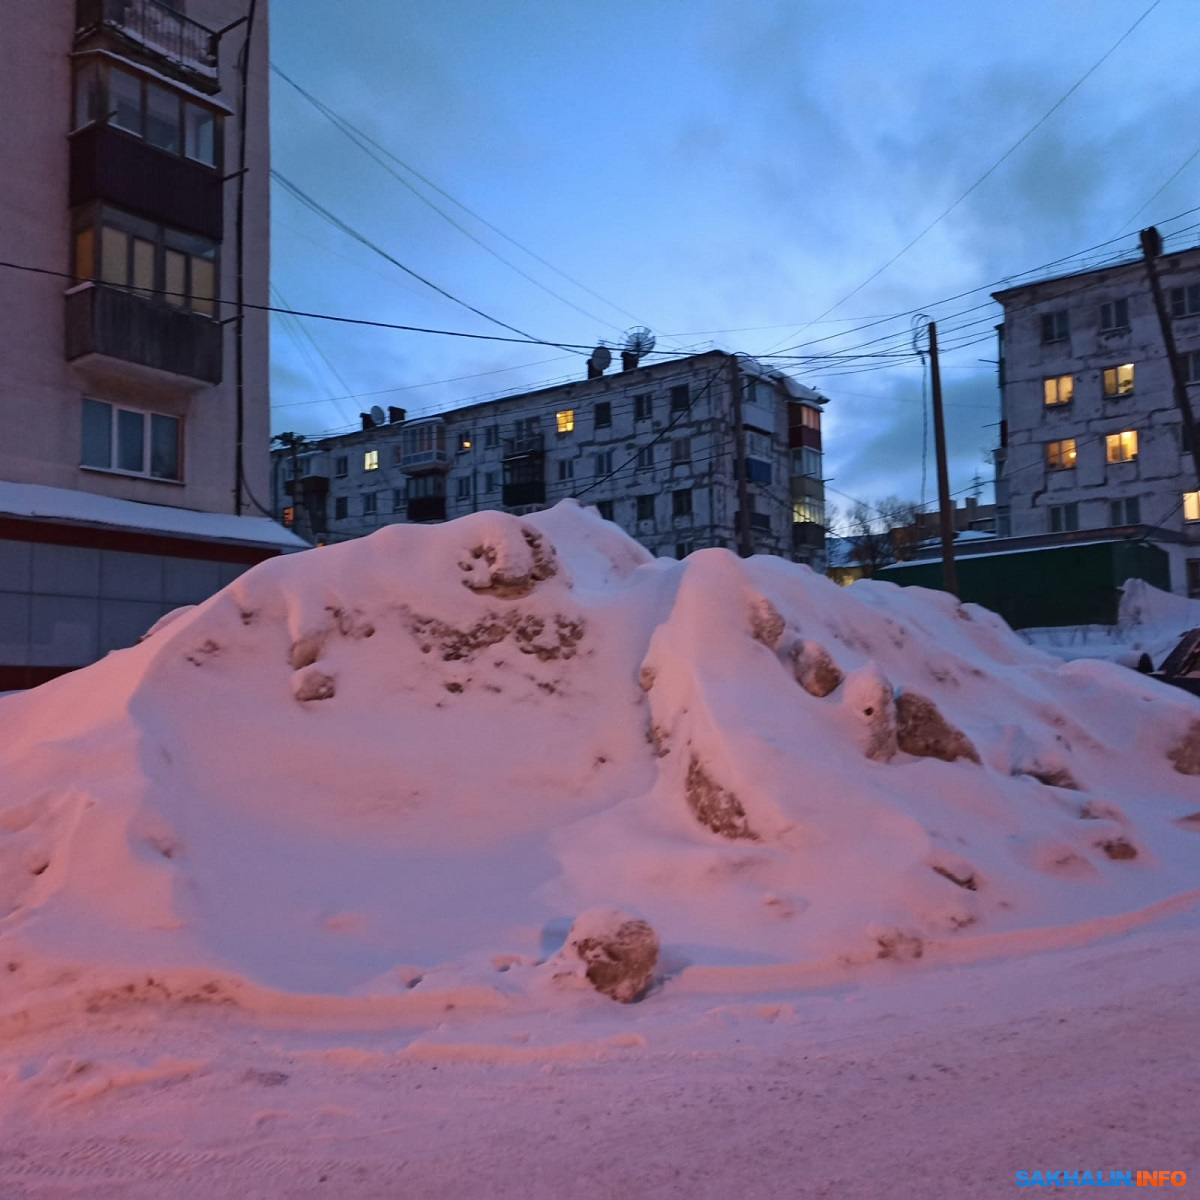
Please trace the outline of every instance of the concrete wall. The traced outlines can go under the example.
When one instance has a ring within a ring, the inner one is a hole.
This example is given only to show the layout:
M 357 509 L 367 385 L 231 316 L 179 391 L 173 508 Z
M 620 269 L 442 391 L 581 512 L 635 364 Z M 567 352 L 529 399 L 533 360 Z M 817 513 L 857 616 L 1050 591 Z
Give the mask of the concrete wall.
M 226 327 L 224 383 L 194 390 L 168 377 L 74 366 L 64 356 L 64 295 L 69 279 L 0 269 L 0 479 L 41 484 L 202 511 L 233 512 L 234 476 L 234 341 L 232 327 Z M 0 104 L 10 117 L 0 125 L 0 258 L 62 274 L 69 270 L 68 135 L 71 125 L 70 53 L 74 35 L 74 4 L 64 0 L 18 0 L 4 6 L 0 54 Z M 86 396 L 184 418 L 184 481 L 180 483 L 80 469 L 80 399 Z M 247 300 L 268 303 L 269 203 L 267 2 L 260 0 L 254 33 L 247 219 Z M 266 314 L 257 312 L 246 321 L 246 471 L 252 491 L 265 503 L 269 466 L 268 324 Z M 236 63 L 245 27 L 227 34 L 221 45 L 221 102 L 235 109 L 239 103 Z M 215 30 L 245 14 L 247 0 L 190 0 L 188 14 Z M 234 283 L 235 187 L 226 184 L 226 233 L 221 262 L 222 295 L 232 299 Z M 226 171 L 232 171 L 238 150 L 236 118 L 225 118 Z M 242 512 L 255 511 L 247 500 Z

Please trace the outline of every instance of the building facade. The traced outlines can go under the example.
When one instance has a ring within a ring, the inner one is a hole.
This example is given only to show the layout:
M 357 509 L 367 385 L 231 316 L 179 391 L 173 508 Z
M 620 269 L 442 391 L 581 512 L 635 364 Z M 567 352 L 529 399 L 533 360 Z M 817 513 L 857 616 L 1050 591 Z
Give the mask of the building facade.
M 0 690 L 33 684 L 130 642 L 166 609 L 203 598 L 249 564 L 295 543 L 252 506 L 267 495 L 269 475 L 268 325 L 266 313 L 236 308 L 240 242 L 245 301 L 267 304 L 269 243 L 268 18 L 266 1 L 232 0 L 57 0 L 6 6 L 0 49 L 0 94 L 9 117 L 0 132 L 0 261 L 0 329 Z M 245 79 L 238 60 L 248 48 Z
M 1065 541 L 1118 533 L 1151 540 L 1169 554 L 1172 591 L 1200 596 L 1200 489 L 1181 414 L 1173 399 L 1173 379 L 1143 260 L 1138 261 L 1023 285 L 993 294 L 1005 310 L 1000 332 L 1002 415 L 1001 444 L 996 453 L 997 532 L 1002 536 L 1061 535 Z M 1158 266 L 1176 342 L 1185 367 L 1192 412 L 1200 411 L 1200 247 L 1160 257 Z
M 644 366 L 627 359 L 623 370 L 412 420 L 395 408 L 380 423 L 365 415 L 363 431 L 274 451 L 272 497 L 280 517 L 310 541 L 332 541 L 361 536 L 387 523 L 442 521 L 487 508 L 527 514 L 571 497 L 596 508 L 655 554 L 682 557 L 696 549 L 715 546 L 779 555 L 824 570 L 824 487 L 822 479 L 821 415 L 825 398 L 788 377 L 745 358 L 715 351 Z M 746 475 L 740 483 L 734 467 L 742 460 Z

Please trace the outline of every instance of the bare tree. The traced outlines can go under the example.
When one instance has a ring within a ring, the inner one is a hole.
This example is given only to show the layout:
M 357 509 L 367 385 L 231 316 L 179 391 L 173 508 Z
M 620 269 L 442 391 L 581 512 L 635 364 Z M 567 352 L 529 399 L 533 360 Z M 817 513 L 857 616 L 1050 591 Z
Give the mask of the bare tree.
M 848 515 L 849 535 L 854 544 L 850 557 L 862 566 L 868 577 L 881 568 L 912 557 L 923 536 L 920 521 L 920 506 L 911 501 L 904 501 L 895 496 L 888 496 L 874 504 L 856 503 Z

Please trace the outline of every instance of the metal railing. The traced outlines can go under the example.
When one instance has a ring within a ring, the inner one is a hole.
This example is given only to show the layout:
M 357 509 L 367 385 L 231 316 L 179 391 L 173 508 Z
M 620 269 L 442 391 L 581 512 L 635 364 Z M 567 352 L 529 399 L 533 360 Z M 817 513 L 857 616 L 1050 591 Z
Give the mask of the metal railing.
M 104 25 L 111 26 L 147 49 L 191 70 L 215 78 L 218 72 L 218 36 L 212 31 L 159 0 L 76 0 L 76 31 L 78 35 Z

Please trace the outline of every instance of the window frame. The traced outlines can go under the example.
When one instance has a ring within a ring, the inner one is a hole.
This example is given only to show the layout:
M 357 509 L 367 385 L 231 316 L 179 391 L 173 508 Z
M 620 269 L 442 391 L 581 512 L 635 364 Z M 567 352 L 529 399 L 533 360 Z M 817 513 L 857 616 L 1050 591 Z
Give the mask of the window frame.
M 653 413 L 653 393 L 640 393 L 634 395 L 634 416 L 635 422 L 652 419 Z
M 1077 440 L 1073 438 L 1052 440 L 1045 444 L 1045 458 L 1047 471 L 1057 471 L 1074 469 L 1077 465 L 1078 453 Z
M 575 412 L 573 408 L 555 411 L 555 418 L 556 432 L 558 436 L 565 436 L 573 433 L 576 427 Z
M 611 499 L 604 499 L 596 501 L 595 506 L 599 514 L 602 518 L 611 522 L 614 520 L 614 501 Z
M 1107 400 L 1121 399 L 1134 393 L 1136 376 L 1135 363 L 1129 362 L 1101 369 L 1102 397 Z M 1128 371 L 1127 386 L 1122 386 L 1123 381 L 1121 372 Z
M 1200 315 L 1200 283 L 1194 283 L 1168 289 L 1167 299 L 1172 319 L 1181 319 L 1191 316 Z
M 656 520 L 655 505 L 656 493 L 651 493 L 636 495 L 635 520 L 639 522 Z
M 669 410 L 671 414 L 676 414 L 689 411 L 691 404 L 691 396 L 689 384 L 685 382 L 671 387 L 669 391 Z
M 1065 373 L 1060 375 L 1044 377 L 1043 382 L 1043 405 L 1044 409 L 1065 407 L 1073 402 L 1074 394 L 1074 373 Z M 1052 389 L 1055 397 L 1051 399 Z M 1064 389 L 1067 394 L 1063 396 Z
M 575 460 L 572 456 L 557 459 L 557 480 L 560 484 L 574 481 L 574 472 Z
M 1068 340 L 1070 333 L 1068 309 L 1061 308 L 1040 314 L 1040 341 L 1042 345 L 1056 344 Z
M 85 395 L 81 399 L 80 427 L 81 431 L 80 468 L 165 483 L 185 484 L 184 461 L 184 417 L 157 411 L 138 409 Z M 89 406 L 109 409 L 108 464 L 83 461 L 88 450 L 83 439 Z M 155 450 L 155 421 L 172 422 L 174 429 L 173 475 L 153 471 Z M 140 444 L 141 469 L 134 469 L 118 465 L 122 456 L 122 416 L 139 418 L 141 427 Z
M 378 448 L 365 449 L 363 455 L 363 466 L 362 468 L 364 472 L 380 470 L 380 458 Z
M 1188 524 L 1200 522 L 1200 490 L 1183 493 L 1183 521 Z
M 597 451 L 594 456 L 594 472 L 597 477 L 604 477 L 613 474 L 614 470 L 613 463 L 614 455 L 612 450 Z
M 147 75 L 134 64 L 124 60 L 118 61 L 97 54 L 83 57 L 72 71 L 71 133 L 76 133 L 96 125 L 107 126 L 175 158 L 182 158 L 215 172 L 223 171 L 224 149 L 224 118 L 227 114 L 215 105 L 206 104 L 199 98 L 173 87 L 170 82 Z M 175 149 L 160 144 L 149 137 L 150 98 L 153 90 L 173 98 L 177 105 L 175 124 Z M 136 82 L 138 87 L 138 110 L 137 129 L 117 122 L 117 112 L 112 103 L 114 73 Z M 207 118 L 211 155 L 189 152 L 189 147 L 199 148 L 189 121 L 190 113 Z M 89 90 L 87 75 L 94 76 Z
M 672 497 L 672 520 L 687 519 L 694 517 L 693 489 L 689 487 L 675 490 L 671 493 Z
M 1079 501 L 1071 501 L 1061 504 L 1048 506 L 1048 516 L 1049 532 L 1054 533 L 1076 532 L 1080 530 L 1079 509 Z
M 596 401 L 593 406 L 593 424 L 595 429 L 612 428 L 612 401 L 604 401 Z
M 655 466 L 654 444 L 638 448 L 635 463 L 635 470 L 653 470 Z
M 1105 435 L 1106 465 L 1119 465 L 1136 461 L 1139 453 L 1138 430 L 1123 430 L 1116 433 Z M 1114 457 L 1114 452 L 1119 449 L 1122 457 Z
M 1127 331 L 1131 328 L 1129 317 L 1129 297 L 1122 297 L 1114 300 L 1103 302 L 1100 307 L 1100 329 L 1101 333 Z

